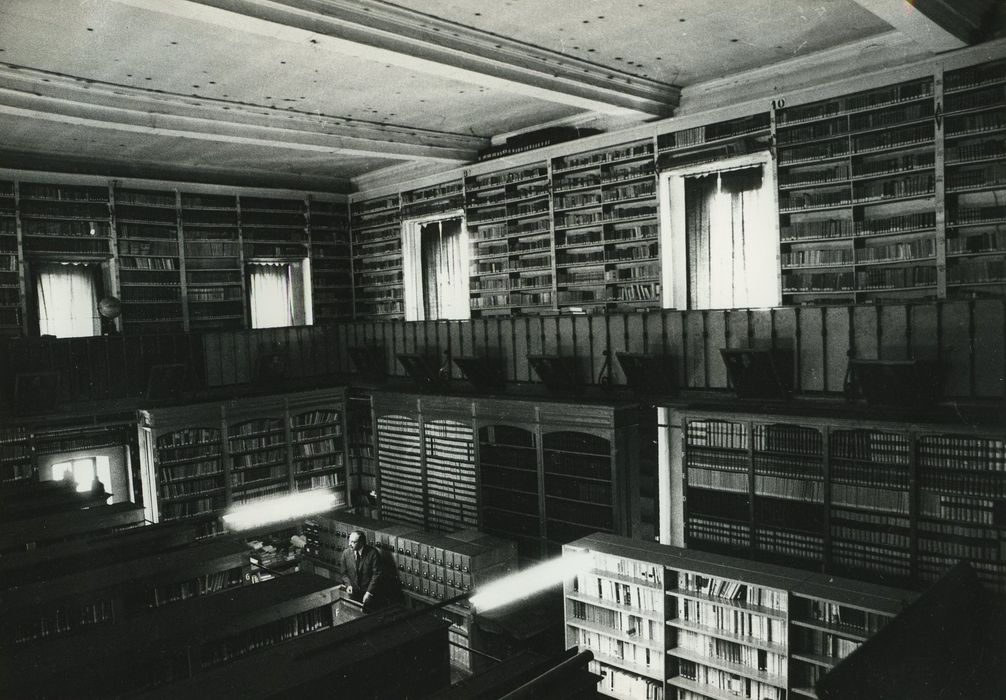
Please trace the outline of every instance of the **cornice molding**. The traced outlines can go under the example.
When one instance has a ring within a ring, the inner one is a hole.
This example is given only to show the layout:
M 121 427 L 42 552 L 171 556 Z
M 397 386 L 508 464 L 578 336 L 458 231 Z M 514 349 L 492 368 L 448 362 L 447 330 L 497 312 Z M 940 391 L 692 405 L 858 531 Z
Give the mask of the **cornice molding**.
M 471 161 L 490 141 L 480 137 L 364 122 L 356 120 L 141 89 L 80 79 L 7 64 L 0 64 L 0 113 L 97 128 L 183 137 L 198 140 L 238 143 L 282 149 L 330 153 L 350 156 L 413 159 L 459 163 Z
M 219 24 L 236 16 L 243 18 L 242 29 L 255 31 L 249 20 L 259 20 L 267 25 L 259 29 L 274 36 L 279 28 L 304 32 L 302 38 L 334 51 L 402 66 L 417 71 L 482 86 L 487 86 L 589 111 L 619 114 L 627 111 L 652 116 L 670 116 L 681 94 L 678 87 L 479 30 L 377 0 L 191 0 L 167 3 L 162 0 L 117 0 L 124 4 Z M 211 9 L 226 11 L 231 18 L 216 16 Z M 298 39 L 286 32 L 287 38 Z

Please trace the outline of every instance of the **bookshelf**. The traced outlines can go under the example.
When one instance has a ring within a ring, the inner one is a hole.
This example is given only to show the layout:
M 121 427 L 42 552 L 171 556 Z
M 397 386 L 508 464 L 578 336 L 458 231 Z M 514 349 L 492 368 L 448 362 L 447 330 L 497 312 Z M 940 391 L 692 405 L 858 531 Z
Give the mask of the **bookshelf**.
M 218 402 L 140 411 L 138 417 L 141 463 L 141 482 L 149 521 L 156 522 L 191 518 L 204 524 L 208 535 L 219 529 L 219 517 L 227 506 L 280 494 L 326 488 L 336 496 L 335 508 L 349 504 L 345 433 L 345 395 L 343 389 L 326 389 L 245 399 L 239 402 Z
M 13 181 L 2 180 L 0 184 L 0 335 L 16 335 L 20 332 L 23 314 L 21 256 L 19 249 L 18 226 L 15 185 Z
M 240 227 L 245 261 L 274 261 L 278 260 L 300 262 L 308 256 L 308 217 L 307 204 L 304 199 L 296 199 L 242 195 L 237 198 L 240 210 Z
M 465 181 L 465 210 L 471 248 L 471 310 L 474 316 L 508 314 L 515 310 L 532 313 L 554 308 L 553 239 L 551 228 L 551 201 L 549 165 L 543 161 L 519 167 L 468 177 Z
M 18 678 L 15 693 L 23 696 L 112 695 L 131 693 L 188 678 L 270 647 L 334 626 L 333 606 L 340 595 L 330 581 L 310 574 L 295 573 L 254 585 L 237 587 L 225 595 L 190 598 L 163 609 L 154 609 L 104 628 L 96 627 L 67 638 L 25 647 L 10 659 L 22 668 L 32 668 L 44 662 L 42 667 L 54 669 L 51 673 L 24 674 Z
M 105 261 L 111 258 L 111 212 L 108 186 L 74 185 L 23 181 L 18 183 L 18 204 L 24 256 L 35 259 L 69 261 Z
M 656 181 L 653 140 L 648 140 L 596 151 L 557 158 L 552 163 L 558 308 L 635 307 L 639 306 L 656 307 L 660 305 L 660 279 Z
M 181 192 L 180 211 L 184 253 L 186 301 L 189 315 L 189 330 L 226 329 L 239 329 L 245 326 L 243 255 L 241 243 L 237 197 L 229 195 L 203 194 Z
M 944 97 L 945 117 L 944 136 L 945 164 L 947 296 L 951 298 L 1002 296 L 1006 290 L 1006 213 L 1001 204 L 1001 197 L 1006 185 L 1006 118 L 1003 114 L 1004 99 L 1002 86 L 1006 78 L 1006 63 L 1002 61 L 948 72 L 944 76 Z
M 564 584 L 566 643 L 595 653 L 591 670 L 602 676 L 598 689 L 604 696 L 622 699 L 681 700 L 814 697 L 812 686 L 818 676 L 896 616 L 916 596 L 912 592 L 824 575 L 809 575 L 801 570 L 596 533 L 563 546 L 563 555 L 570 558 L 571 572 Z
M 438 531 L 454 530 L 478 524 L 477 496 L 474 434 L 470 419 L 467 423 L 445 418 L 427 418 L 423 425 L 423 451 L 427 488 L 427 528 Z
M 936 133 L 934 81 L 931 76 L 878 89 L 779 110 L 775 115 L 778 150 L 780 231 L 784 303 L 859 303 L 892 298 L 933 298 L 937 297 L 936 251 L 938 235 L 936 201 Z
M 10 647 L 31 647 L 34 643 L 64 636 L 97 626 L 114 625 L 150 610 L 176 604 L 180 601 L 230 590 L 243 585 L 249 572 L 247 547 L 235 541 L 219 539 L 196 543 L 182 542 L 163 550 L 151 549 L 148 533 L 128 530 L 88 544 L 93 546 L 87 551 L 72 550 L 64 554 L 56 548 L 33 568 L 21 569 L 26 574 L 15 587 L 5 592 L 2 604 L 3 622 L 0 628 L 0 644 Z
M 117 262 L 124 332 L 131 333 L 181 332 L 185 327 L 185 289 L 182 283 L 184 275 L 181 251 L 182 242 L 178 222 L 177 193 L 169 190 L 149 190 L 115 187 L 113 191 L 113 209 L 117 247 Z
M 419 421 L 412 417 L 398 414 L 379 415 L 375 405 L 375 438 L 378 467 L 379 511 L 382 518 L 420 526 L 425 526 L 426 514 L 424 508 L 424 482 L 422 462 L 422 444 Z
M 1006 586 L 1006 571 L 998 554 L 1006 522 L 1001 518 L 1006 497 L 999 475 L 1006 469 L 1006 444 L 996 426 L 913 423 L 881 418 L 802 415 L 798 417 L 736 412 L 683 410 L 672 419 L 680 422 L 684 437 L 680 468 L 686 497 L 683 518 L 686 546 L 859 578 L 915 586 L 930 583 L 960 558 L 971 562 L 984 584 L 997 591 Z
M 464 184 L 462 180 L 457 180 L 429 187 L 407 191 L 401 193 L 401 218 L 415 218 L 462 209 L 464 205 Z
M 322 324 L 337 320 L 353 318 L 353 286 L 348 205 L 342 203 L 311 199 L 309 205 L 310 252 L 312 280 L 312 296 L 315 324 Z
M 34 448 L 31 442 L 31 436 L 26 426 L 7 426 L 0 428 L 0 484 L 4 486 L 35 481 L 37 477 L 37 471 L 34 455 Z
M 402 245 L 400 199 L 397 195 L 355 202 L 351 206 L 351 217 L 352 259 L 355 316 L 379 318 L 402 318 L 404 313 L 404 291 L 402 271 Z
M 356 512 L 376 518 L 378 510 L 377 494 L 378 490 L 375 449 L 374 444 L 374 424 L 370 396 L 352 394 L 348 397 L 347 418 L 349 467 L 352 498 Z

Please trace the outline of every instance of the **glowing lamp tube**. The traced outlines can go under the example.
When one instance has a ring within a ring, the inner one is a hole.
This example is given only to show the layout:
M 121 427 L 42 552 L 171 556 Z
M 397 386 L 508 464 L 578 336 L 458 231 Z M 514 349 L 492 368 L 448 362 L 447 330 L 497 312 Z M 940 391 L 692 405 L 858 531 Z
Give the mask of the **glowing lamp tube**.
M 319 492 L 315 491 L 280 496 L 275 498 L 263 499 L 231 508 L 223 517 L 225 523 L 231 530 L 244 530 L 312 515 L 330 510 L 336 505 L 336 498 L 333 493 L 326 491 Z
M 537 593 L 559 584 L 587 568 L 591 557 L 590 552 L 577 552 L 538 564 L 532 567 L 498 579 L 480 588 L 469 600 L 475 611 L 483 612 L 528 598 Z

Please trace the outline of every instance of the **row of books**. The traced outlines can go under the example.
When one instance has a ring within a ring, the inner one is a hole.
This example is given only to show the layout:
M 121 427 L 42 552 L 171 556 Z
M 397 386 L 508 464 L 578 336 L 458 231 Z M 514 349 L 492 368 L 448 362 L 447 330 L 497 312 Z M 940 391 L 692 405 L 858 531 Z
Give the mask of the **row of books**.
M 713 602 L 679 597 L 676 601 L 675 620 L 706 628 L 713 632 L 724 632 L 730 635 L 748 638 L 753 641 L 783 646 L 787 645 L 787 630 L 785 620 L 760 614 Z
M 679 676 L 707 688 L 720 691 L 722 696 L 735 696 L 741 698 L 756 698 L 760 700 L 785 700 L 786 690 L 776 686 L 688 660 L 680 659 L 677 663 Z M 706 696 L 697 692 L 678 689 L 677 700 L 705 700 Z
M 580 600 L 571 600 L 569 609 L 567 613 L 567 619 L 581 620 L 596 625 L 600 625 L 609 629 L 613 632 L 619 633 L 649 642 L 663 643 L 664 638 L 664 620 L 656 620 L 635 615 L 630 612 L 615 610 L 610 608 L 588 604 Z
M 787 668 L 787 659 L 785 655 L 698 633 L 688 630 L 678 630 L 675 649 L 669 651 L 672 655 L 678 650 L 682 650 L 715 660 L 739 666 L 750 672 L 758 672 L 777 677 L 781 685 L 785 686 L 785 676 Z

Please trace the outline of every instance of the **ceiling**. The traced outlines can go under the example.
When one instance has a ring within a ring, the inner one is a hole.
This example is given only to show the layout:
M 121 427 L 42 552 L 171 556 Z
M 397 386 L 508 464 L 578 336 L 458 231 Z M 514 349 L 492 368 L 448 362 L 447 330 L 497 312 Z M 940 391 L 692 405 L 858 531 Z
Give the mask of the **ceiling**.
M 107 174 L 350 191 L 357 178 L 407 167 L 433 173 L 473 161 L 480 150 L 510 134 L 551 125 L 625 126 L 670 116 L 697 87 L 744 71 L 813 57 L 856 42 L 911 38 L 922 52 L 965 46 L 989 3 L 971 0 L 967 11 L 940 17 L 949 0 L 816 0 L 812 4 L 798 0 L 531 0 L 219 0 L 0 0 L 0 155 L 7 166 L 81 170 Z

